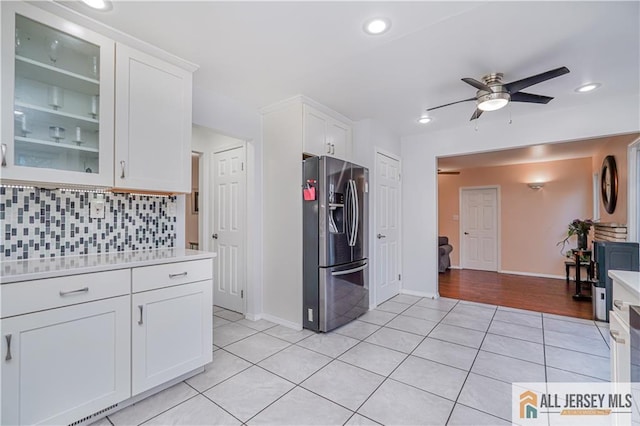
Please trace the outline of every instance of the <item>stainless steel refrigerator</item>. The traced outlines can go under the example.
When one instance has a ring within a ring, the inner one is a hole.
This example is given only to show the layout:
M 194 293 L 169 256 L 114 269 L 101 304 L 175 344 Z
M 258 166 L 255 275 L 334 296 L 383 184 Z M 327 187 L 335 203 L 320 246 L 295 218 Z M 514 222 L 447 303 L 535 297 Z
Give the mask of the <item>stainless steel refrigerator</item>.
M 330 157 L 310 157 L 303 162 L 303 326 L 308 329 L 325 332 L 343 325 L 365 313 L 369 307 L 368 257 L 368 168 Z

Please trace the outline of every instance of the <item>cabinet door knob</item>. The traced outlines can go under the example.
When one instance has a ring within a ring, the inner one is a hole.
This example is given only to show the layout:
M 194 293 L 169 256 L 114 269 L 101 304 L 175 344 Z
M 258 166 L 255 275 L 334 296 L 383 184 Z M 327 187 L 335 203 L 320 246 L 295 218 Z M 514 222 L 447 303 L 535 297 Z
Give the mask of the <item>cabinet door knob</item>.
M 2 157 L 1 161 L 1 165 L 2 167 L 6 167 L 7 166 L 6 157 L 7 146 L 4 142 L 0 147 L 1 151 L 1 157 Z
M 5 359 L 6 361 L 10 361 L 12 359 L 11 350 L 11 341 L 12 335 L 10 334 L 6 335 L 5 334 L 5 338 L 7 343 L 7 351 Z
M 140 316 L 138 322 L 139 325 L 143 325 L 143 305 L 138 305 L 139 311 Z
M 125 161 L 123 160 L 124 161 L 120 161 L 121 169 L 121 174 L 120 178 L 123 179 L 125 178 Z

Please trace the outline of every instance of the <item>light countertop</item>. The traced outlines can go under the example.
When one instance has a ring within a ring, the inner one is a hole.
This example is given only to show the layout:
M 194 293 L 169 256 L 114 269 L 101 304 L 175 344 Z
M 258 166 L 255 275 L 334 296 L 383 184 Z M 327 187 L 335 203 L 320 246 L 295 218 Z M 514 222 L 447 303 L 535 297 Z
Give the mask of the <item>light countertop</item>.
M 609 277 L 622 285 L 635 294 L 640 296 L 640 272 L 636 271 L 610 270 L 608 272 Z
M 0 270 L 0 284 L 7 284 L 16 282 L 78 274 L 97 272 L 134 267 L 146 266 L 167 263 L 215 258 L 217 253 L 185 249 L 158 249 L 156 250 L 144 250 L 82 255 L 9 261 L 3 261 Z

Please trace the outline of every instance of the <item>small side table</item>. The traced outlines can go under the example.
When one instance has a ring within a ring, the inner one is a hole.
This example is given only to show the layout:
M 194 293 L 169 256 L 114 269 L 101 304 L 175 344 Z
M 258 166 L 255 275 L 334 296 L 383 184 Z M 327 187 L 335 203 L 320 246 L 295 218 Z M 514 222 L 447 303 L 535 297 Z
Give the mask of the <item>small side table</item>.
M 591 296 L 582 294 L 581 291 L 582 280 L 581 279 L 581 269 L 579 266 L 581 263 L 581 258 L 587 256 L 590 260 L 591 256 L 591 250 L 581 249 L 574 249 L 573 252 L 575 258 L 576 268 L 575 278 L 576 286 L 576 292 L 573 296 L 574 300 L 591 300 Z

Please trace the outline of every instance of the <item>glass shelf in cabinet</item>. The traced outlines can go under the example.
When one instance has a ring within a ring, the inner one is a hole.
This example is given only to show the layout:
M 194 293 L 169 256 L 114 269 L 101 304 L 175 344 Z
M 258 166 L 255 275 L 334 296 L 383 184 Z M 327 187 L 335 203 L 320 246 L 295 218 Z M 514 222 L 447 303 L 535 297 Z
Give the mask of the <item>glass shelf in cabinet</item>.
M 64 70 L 24 57 L 16 56 L 16 75 L 24 78 L 41 82 L 50 85 L 55 86 L 89 95 L 94 95 L 99 93 L 99 81 L 85 76 Z

